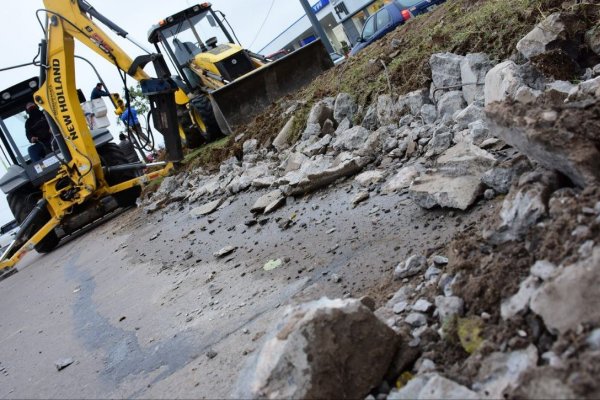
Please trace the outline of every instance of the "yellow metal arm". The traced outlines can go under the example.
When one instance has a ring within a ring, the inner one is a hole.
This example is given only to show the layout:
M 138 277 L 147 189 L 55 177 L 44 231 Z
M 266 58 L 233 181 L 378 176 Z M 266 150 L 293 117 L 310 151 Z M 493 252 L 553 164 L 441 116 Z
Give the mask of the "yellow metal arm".
M 45 44 L 42 54 L 43 71 L 40 88 L 34 95 L 34 100 L 50 117 L 53 134 L 63 136 L 65 148 L 63 164 L 54 178 L 44 183 L 41 187 L 51 219 L 8 259 L 7 253 L 0 257 L 0 270 L 14 266 L 19 259 L 48 235 L 76 205 L 140 185 L 155 177 L 164 176 L 174 167 L 170 162 L 162 170 L 113 186 L 108 184 L 101 161 L 78 98 L 75 79 L 75 39 L 85 45 L 141 83 L 144 93 L 149 95 L 156 128 L 164 134 L 167 150 L 174 149 L 177 155 L 170 159 L 178 160 L 182 158 L 173 93 L 177 86 L 168 78 L 168 69 L 161 56 L 149 55 L 133 60 L 81 10 L 80 4 L 89 5 L 81 0 L 44 0 L 47 19 Z M 152 78 L 143 71 L 144 64 L 153 61 L 160 79 Z

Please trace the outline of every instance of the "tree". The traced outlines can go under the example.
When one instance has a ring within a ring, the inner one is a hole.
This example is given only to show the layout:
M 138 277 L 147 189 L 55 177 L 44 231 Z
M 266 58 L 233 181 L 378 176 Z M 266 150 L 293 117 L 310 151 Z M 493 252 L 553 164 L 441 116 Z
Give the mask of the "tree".
M 141 87 L 139 83 L 134 87 L 132 86 L 128 88 L 129 94 L 129 100 L 133 108 L 137 111 L 140 121 L 145 120 L 144 116 L 150 111 L 150 104 L 148 100 L 142 93 Z M 125 103 L 127 101 L 127 97 L 125 91 L 121 96 L 121 97 Z M 117 123 L 119 124 L 122 122 L 118 118 Z

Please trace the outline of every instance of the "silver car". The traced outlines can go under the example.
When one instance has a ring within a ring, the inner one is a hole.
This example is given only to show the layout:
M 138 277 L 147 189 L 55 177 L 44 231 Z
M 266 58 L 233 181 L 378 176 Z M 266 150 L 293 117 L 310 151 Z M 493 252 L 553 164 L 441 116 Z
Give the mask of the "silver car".
M 4 252 L 9 245 L 14 241 L 19 228 L 18 222 L 14 220 L 0 227 L 0 254 Z

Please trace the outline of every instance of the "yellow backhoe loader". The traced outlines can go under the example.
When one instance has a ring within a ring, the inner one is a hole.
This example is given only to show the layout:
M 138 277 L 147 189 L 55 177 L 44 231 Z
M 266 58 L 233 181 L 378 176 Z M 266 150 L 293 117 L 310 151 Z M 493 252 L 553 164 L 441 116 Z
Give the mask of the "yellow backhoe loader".
M 148 35 L 149 42 L 155 45 L 157 53 L 165 54 L 179 73 L 174 79 L 181 90 L 176 96 L 182 128 L 188 143 L 196 143 L 202 140 L 212 140 L 223 134 L 230 134 L 235 127 L 247 122 L 276 100 L 304 86 L 321 73 L 333 66 L 333 62 L 319 39 L 275 61 L 269 59 L 245 49 L 234 41 L 233 37 L 209 3 L 203 3 L 188 8 L 165 18 L 151 28 Z
M 16 239 L 0 257 L 0 272 L 4 277 L 15 271 L 14 266 L 32 248 L 47 253 L 59 244 L 60 236 L 78 229 L 106 214 L 111 208 L 111 202 L 122 207 L 134 205 L 144 183 L 151 179 L 166 175 L 183 156 L 174 97 L 177 87 L 161 54 L 148 54 L 132 59 L 91 19 L 99 21 L 125 38 L 128 34 L 99 13 L 86 0 L 45 0 L 43 12 L 44 38 L 40 45 L 39 60 L 40 76 L 20 83 L 0 92 L 0 136 L 3 155 L 11 164 L 6 174 L 0 178 L 0 187 L 7 196 L 10 208 L 20 225 Z M 91 130 L 81 107 L 75 83 L 75 39 L 87 46 L 119 68 L 124 80 L 126 74 L 139 81 L 143 92 L 149 99 L 155 128 L 163 134 L 167 156 L 166 162 L 145 165 L 141 163 L 129 164 L 107 130 Z M 5 122 L 22 111 L 36 105 L 42 109 L 51 132 L 51 141 L 42 158 L 36 160 L 22 152 Z M 157 77 L 152 78 L 143 71 L 148 62 L 153 64 Z M 154 172 L 139 177 L 139 171 L 150 166 L 161 167 Z

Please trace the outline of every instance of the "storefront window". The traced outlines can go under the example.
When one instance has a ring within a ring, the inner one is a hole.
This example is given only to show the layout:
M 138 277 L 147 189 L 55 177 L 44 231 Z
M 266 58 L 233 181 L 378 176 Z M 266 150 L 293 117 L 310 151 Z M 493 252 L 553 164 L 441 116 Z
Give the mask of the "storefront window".
M 383 6 L 392 2 L 392 0 L 377 0 L 368 7 L 367 8 L 368 13 L 371 15 L 377 12 Z
M 364 24 L 368 16 L 367 15 L 364 11 L 360 11 L 351 18 L 352 21 L 355 26 L 357 31 L 360 32 L 362 31 Z

